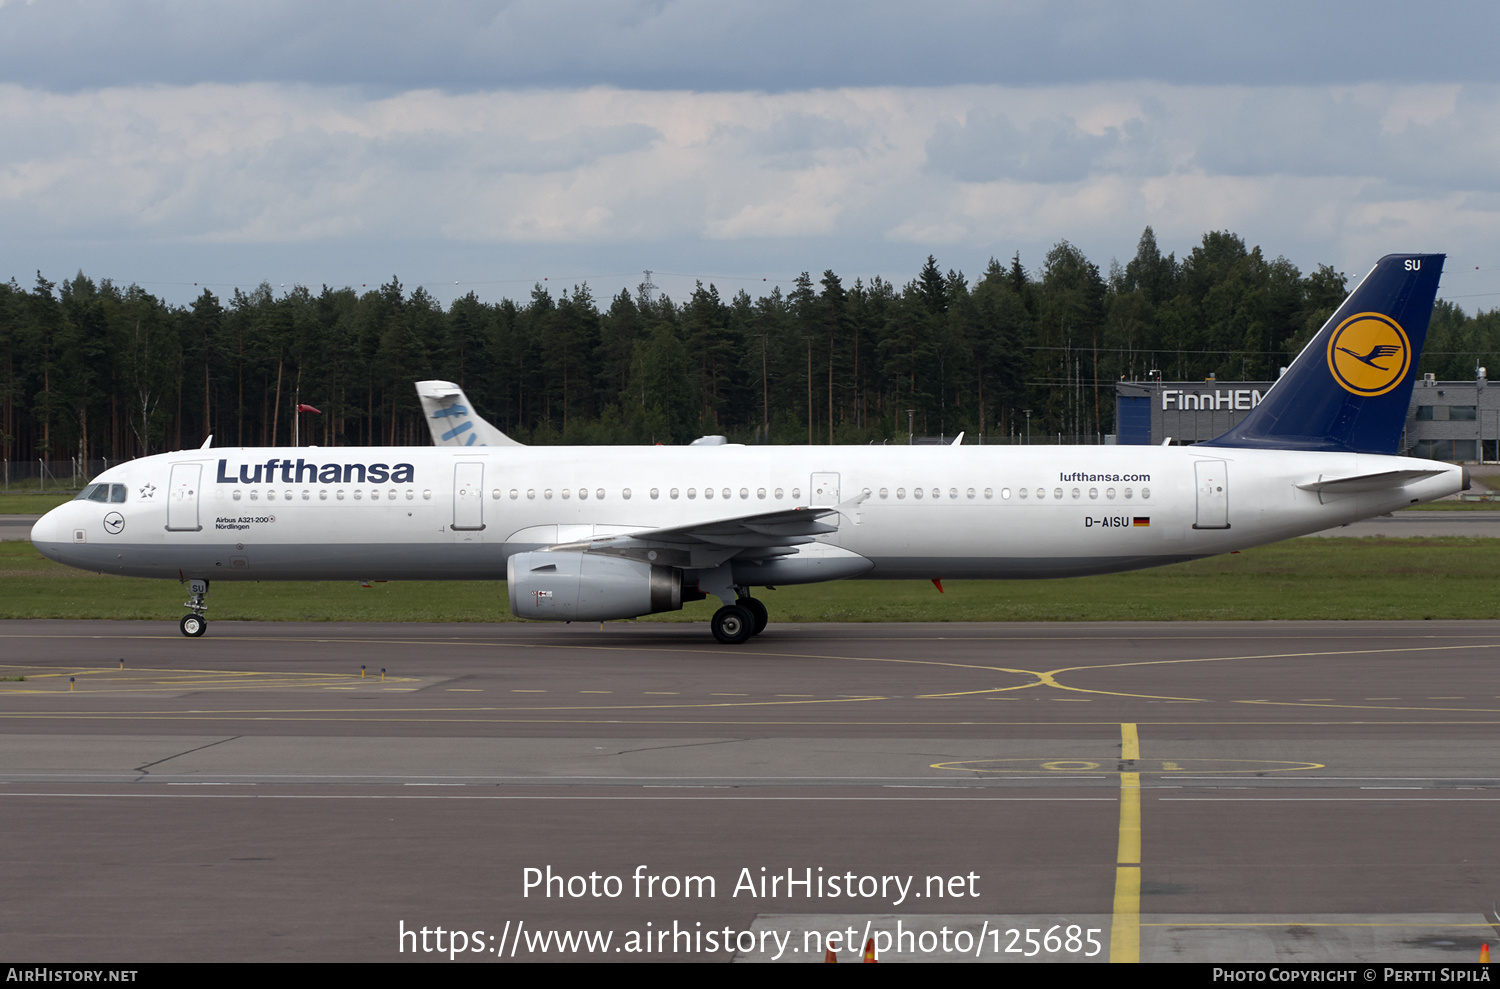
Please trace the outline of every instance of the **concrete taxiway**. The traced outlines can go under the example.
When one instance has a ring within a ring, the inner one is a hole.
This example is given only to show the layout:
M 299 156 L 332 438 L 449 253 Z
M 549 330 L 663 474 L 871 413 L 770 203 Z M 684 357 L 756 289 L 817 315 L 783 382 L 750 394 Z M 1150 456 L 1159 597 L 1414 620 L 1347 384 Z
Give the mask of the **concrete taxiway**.
M 216 622 L 205 639 L 183 639 L 170 622 L 0 622 L 0 815 L 6 843 L 0 920 L 11 956 L 35 960 L 498 960 L 819 960 L 833 931 L 841 948 L 880 935 L 887 960 L 1476 960 L 1500 882 L 1492 865 L 1500 789 L 1500 622 L 776 625 L 742 648 L 719 647 L 697 626 L 263 624 Z

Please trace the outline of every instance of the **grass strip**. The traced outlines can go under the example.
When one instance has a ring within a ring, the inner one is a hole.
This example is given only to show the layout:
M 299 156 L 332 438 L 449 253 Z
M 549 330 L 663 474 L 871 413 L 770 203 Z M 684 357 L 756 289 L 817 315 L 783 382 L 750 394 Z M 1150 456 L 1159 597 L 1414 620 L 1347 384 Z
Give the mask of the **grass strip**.
M 776 622 L 946 621 L 1108 621 L 1330 619 L 1500 619 L 1500 540 L 1463 537 L 1404 538 L 1298 538 L 1232 555 L 1124 574 L 1036 581 L 946 581 L 943 595 L 926 581 L 844 581 L 758 592 Z M 213 584 L 209 620 L 253 620 L 438 622 L 511 620 L 504 583 L 464 581 L 401 581 L 363 588 L 356 582 L 220 582 Z M 174 582 L 90 574 L 43 559 L 28 542 L 0 543 L 0 618 L 111 619 L 176 619 L 185 594 Z M 719 604 L 712 598 L 641 621 L 706 621 Z

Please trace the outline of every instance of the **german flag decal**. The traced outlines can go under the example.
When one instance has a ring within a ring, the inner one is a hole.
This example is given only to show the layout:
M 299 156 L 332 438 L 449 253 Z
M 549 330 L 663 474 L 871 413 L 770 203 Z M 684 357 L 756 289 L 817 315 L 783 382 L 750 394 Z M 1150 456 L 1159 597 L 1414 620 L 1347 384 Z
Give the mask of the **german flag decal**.
M 1150 517 L 1133 517 L 1133 527 L 1148 527 L 1150 524 Z

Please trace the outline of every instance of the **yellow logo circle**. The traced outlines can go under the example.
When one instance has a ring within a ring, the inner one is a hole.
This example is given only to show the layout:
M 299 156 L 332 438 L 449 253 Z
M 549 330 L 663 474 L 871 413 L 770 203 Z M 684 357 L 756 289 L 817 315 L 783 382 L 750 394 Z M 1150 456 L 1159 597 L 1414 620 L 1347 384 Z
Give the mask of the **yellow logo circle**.
M 1392 390 L 1403 380 L 1410 366 L 1410 346 L 1407 336 L 1397 323 L 1383 314 L 1366 312 L 1350 316 L 1336 328 L 1329 340 L 1327 356 L 1329 369 L 1340 385 L 1353 394 L 1368 397 L 1379 396 Z

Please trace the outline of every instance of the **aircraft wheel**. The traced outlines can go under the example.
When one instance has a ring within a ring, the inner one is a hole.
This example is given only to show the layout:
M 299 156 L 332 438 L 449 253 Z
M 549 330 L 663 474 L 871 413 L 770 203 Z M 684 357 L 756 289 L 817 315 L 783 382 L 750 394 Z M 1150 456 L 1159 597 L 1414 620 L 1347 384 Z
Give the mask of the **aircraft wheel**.
M 206 633 L 207 622 L 201 615 L 189 614 L 183 617 L 180 622 L 180 628 L 183 635 L 190 637 L 201 637 Z
M 743 608 L 751 614 L 754 621 L 752 635 L 758 635 L 765 629 L 768 623 L 768 610 L 760 600 L 749 597 L 737 599 L 736 605 Z
M 711 624 L 712 633 L 718 642 L 725 644 L 742 644 L 754 634 L 755 619 L 748 610 L 738 605 L 730 605 L 720 608 L 714 615 Z

